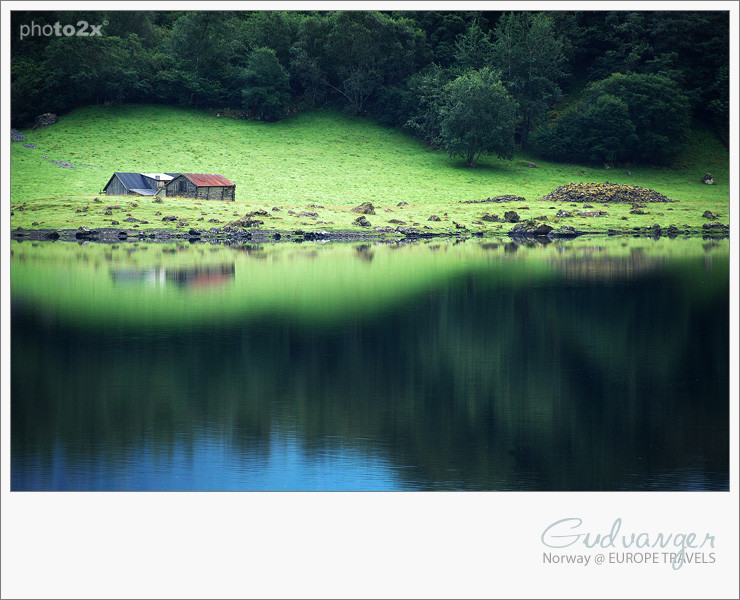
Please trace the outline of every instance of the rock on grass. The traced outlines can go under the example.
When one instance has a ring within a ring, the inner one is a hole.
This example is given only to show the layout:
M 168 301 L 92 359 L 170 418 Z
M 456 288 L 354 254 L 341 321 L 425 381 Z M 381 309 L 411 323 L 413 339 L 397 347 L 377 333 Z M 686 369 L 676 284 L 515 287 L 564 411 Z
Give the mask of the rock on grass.
M 359 205 L 351 209 L 351 212 L 359 213 L 364 214 L 370 214 L 374 215 L 375 211 L 372 203 L 368 202 L 364 202 Z

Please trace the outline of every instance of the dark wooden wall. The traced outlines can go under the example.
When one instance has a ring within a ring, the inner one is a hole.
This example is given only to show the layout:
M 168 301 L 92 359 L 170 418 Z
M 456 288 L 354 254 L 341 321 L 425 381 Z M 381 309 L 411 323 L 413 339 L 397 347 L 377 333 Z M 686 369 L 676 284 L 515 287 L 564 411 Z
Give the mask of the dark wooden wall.
M 118 178 L 117 176 L 112 179 L 106 190 L 106 195 L 127 195 L 128 191 Z
M 216 200 L 235 201 L 235 186 L 197 186 L 183 176 L 178 176 L 166 184 L 166 196 L 190 197 L 208 200 Z

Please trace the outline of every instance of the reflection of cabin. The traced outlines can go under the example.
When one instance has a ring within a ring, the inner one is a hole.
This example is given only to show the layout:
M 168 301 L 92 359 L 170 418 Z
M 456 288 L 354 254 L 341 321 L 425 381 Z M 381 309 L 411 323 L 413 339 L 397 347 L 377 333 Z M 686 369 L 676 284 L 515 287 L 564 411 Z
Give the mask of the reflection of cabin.
M 110 272 L 115 284 L 146 284 L 154 286 L 162 286 L 170 282 L 182 288 L 216 288 L 234 280 L 236 266 L 232 263 L 219 265 L 195 267 L 176 268 L 154 267 L 139 269 L 120 269 Z
M 115 172 L 102 191 L 107 195 L 131 195 L 154 196 L 160 191 L 164 194 L 165 185 L 179 174 L 177 173 L 151 173 L 147 174 L 139 173 L 129 173 Z
M 222 200 L 235 201 L 235 184 L 222 176 L 217 174 L 205 174 L 181 173 L 165 184 L 166 196 L 174 196 L 189 197 L 210 200 Z

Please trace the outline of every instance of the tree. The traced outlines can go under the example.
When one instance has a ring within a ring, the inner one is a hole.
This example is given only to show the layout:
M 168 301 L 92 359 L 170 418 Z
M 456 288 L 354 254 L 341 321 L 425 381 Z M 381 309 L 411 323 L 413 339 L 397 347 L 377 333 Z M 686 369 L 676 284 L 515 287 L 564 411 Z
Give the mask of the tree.
M 257 119 L 277 120 L 285 111 L 290 102 L 290 89 L 288 73 L 278 60 L 274 50 L 262 47 L 254 49 L 250 55 L 248 65 L 244 72 L 244 87 L 242 91 L 243 107 L 255 113 Z
M 327 37 L 326 54 L 331 71 L 325 83 L 346 99 L 353 114 L 362 114 L 369 99 L 384 85 L 390 82 L 398 82 L 406 79 L 418 69 L 428 52 L 423 33 L 414 22 L 407 19 L 394 19 L 382 13 L 365 11 L 343 11 L 332 16 L 332 28 Z
M 491 66 L 493 59 L 494 46 L 491 41 L 490 34 L 483 31 L 477 19 L 471 22 L 466 31 L 458 36 L 455 43 L 455 67 L 461 72 L 472 69 L 476 70 Z
M 446 86 L 454 77 L 452 70 L 443 68 L 433 64 L 424 71 L 416 74 L 409 78 L 408 86 L 413 99 L 412 106 L 409 110 L 410 114 L 405 126 L 425 141 L 430 146 L 442 146 L 441 129 L 443 110 L 447 98 Z
M 550 16 L 545 13 L 509 13 L 502 16 L 496 27 L 494 48 L 495 66 L 501 70 L 503 83 L 519 104 L 520 116 L 520 141 L 523 148 L 527 148 L 530 131 L 545 114 L 550 107 L 563 96 L 557 82 L 565 73 L 565 59 L 562 40 L 557 36 Z
M 318 100 L 323 94 L 323 83 L 325 75 L 319 64 L 318 60 L 314 57 L 310 56 L 304 48 L 296 45 L 291 48 L 289 52 L 290 56 L 289 69 L 291 82 L 295 83 L 298 94 L 302 93 L 303 97 L 310 102 L 311 107 L 315 107 Z
M 290 49 L 296 41 L 301 24 L 305 18 L 302 14 L 292 11 L 257 11 L 249 14 L 244 26 L 245 36 L 251 48 L 265 47 L 272 48 L 281 64 L 287 65 L 290 59 Z
M 536 133 L 536 145 L 545 155 L 556 159 L 596 164 L 607 161 L 653 164 L 668 163 L 682 148 L 686 141 L 690 122 L 690 106 L 688 98 L 673 81 L 665 76 L 628 73 L 614 75 L 589 85 L 575 105 L 550 126 Z
M 624 158 L 632 147 L 638 142 L 635 126 L 630 117 L 629 108 L 623 99 L 607 94 L 603 94 L 598 96 L 594 102 L 588 104 L 582 114 L 582 124 L 575 144 L 583 147 L 582 152 L 588 156 L 588 162 L 595 164 L 610 163 Z
M 475 167 L 482 154 L 494 154 L 503 158 L 513 157 L 514 143 L 514 131 L 517 105 L 500 81 L 499 74 L 487 68 L 477 71 L 472 70 L 456 78 L 445 86 L 444 91 L 445 96 L 440 119 L 440 137 L 444 150 L 451 156 L 465 156 L 467 166 Z
M 657 75 L 628 73 L 624 74 L 617 73 L 603 80 L 591 84 L 584 95 L 583 104 L 587 106 L 593 104 L 602 96 L 608 95 L 619 99 L 628 107 L 630 120 L 633 125 L 636 136 L 631 144 L 626 145 L 622 160 L 632 159 L 640 162 L 667 163 L 684 145 L 687 139 L 690 122 L 690 104 L 687 96 L 674 81 L 665 76 Z
M 166 49 L 175 61 L 175 68 L 179 72 L 175 78 L 186 85 L 185 94 L 179 99 L 190 104 L 200 105 L 226 101 L 228 97 L 228 87 L 235 74 L 233 66 L 244 60 L 246 49 L 241 41 L 241 27 L 239 19 L 230 13 L 211 11 L 195 11 L 186 13 L 177 19 L 165 44 Z

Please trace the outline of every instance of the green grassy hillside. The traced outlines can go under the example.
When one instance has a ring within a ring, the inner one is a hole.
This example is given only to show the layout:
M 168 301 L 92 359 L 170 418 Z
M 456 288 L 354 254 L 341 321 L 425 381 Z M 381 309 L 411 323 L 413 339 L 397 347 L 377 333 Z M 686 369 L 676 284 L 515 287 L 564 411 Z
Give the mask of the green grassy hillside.
M 646 186 L 680 202 L 669 206 L 649 206 L 647 215 L 629 215 L 630 205 L 610 205 L 608 218 L 571 218 L 566 223 L 585 228 L 626 227 L 625 215 L 631 226 L 683 224 L 701 226 L 705 209 L 720 214 L 724 223 L 729 218 L 728 152 L 709 135 L 696 131 L 692 143 L 675 168 L 654 169 L 638 167 L 607 169 L 547 162 L 521 154 L 510 161 L 485 157 L 475 169 L 465 167 L 463 161 L 427 147 L 401 131 L 334 112 L 316 110 L 274 124 L 222 118 L 206 112 L 160 106 L 90 106 L 65 115 L 55 125 L 36 131 L 27 131 L 27 143 L 37 145 L 34 150 L 14 141 L 11 151 L 11 227 L 40 228 L 107 227 L 130 216 L 149 221 L 141 229 L 174 226 L 161 220 L 162 214 L 187 218 L 191 227 L 210 228 L 215 217 L 222 225 L 258 208 L 269 210 L 264 227 L 339 230 L 355 229 L 350 208 L 364 201 L 372 202 L 378 214 L 367 216 L 373 227 L 391 225 L 390 218 L 439 230 L 454 229 L 453 221 L 472 228 L 495 232 L 509 229 L 509 224 L 480 222 L 481 214 L 514 209 L 525 219 L 546 215 L 552 221 L 557 210 L 534 200 L 569 182 L 608 182 Z M 159 205 L 150 198 L 100 196 L 100 192 L 114 171 L 220 173 L 237 184 L 236 203 L 206 202 L 167 198 Z M 491 204 L 460 204 L 506 194 L 526 197 L 527 203 Z M 717 186 L 705 186 L 700 181 L 706 170 L 714 175 Z M 112 216 L 103 214 L 105 205 L 119 205 Z M 65 161 L 79 166 L 64 168 L 50 161 Z M 289 214 L 314 211 L 316 217 Z M 397 208 L 399 201 L 409 202 L 409 207 Z M 532 159 L 538 168 L 523 166 Z M 442 221 L 427 221 L 435 213 Z M 91 203 L 97 195 L 103 203 Z

